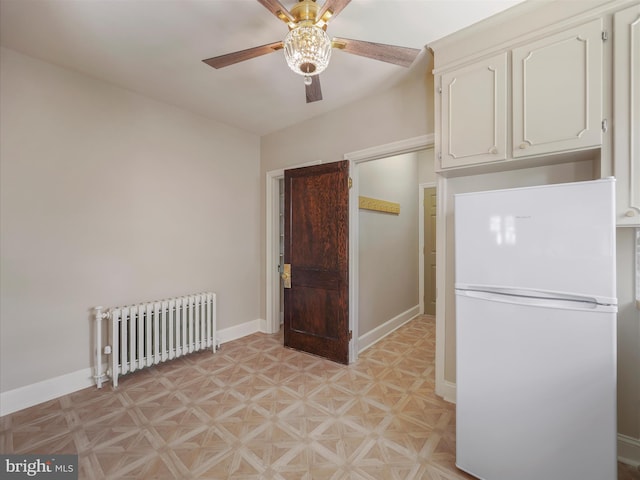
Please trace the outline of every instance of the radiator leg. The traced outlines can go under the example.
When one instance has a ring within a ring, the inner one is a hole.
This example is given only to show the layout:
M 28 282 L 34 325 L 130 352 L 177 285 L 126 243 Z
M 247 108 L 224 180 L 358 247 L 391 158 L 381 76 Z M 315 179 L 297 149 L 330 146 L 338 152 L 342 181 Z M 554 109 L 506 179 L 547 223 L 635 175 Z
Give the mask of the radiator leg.
M 98 388 L 102 388 L 102 322 L 103 318 L 102 307 L 99 306 L 94 308 L 95 314 L 95 335 L 96 343 L 95 348 L 96 356 L 95 373 L 94 377 Z

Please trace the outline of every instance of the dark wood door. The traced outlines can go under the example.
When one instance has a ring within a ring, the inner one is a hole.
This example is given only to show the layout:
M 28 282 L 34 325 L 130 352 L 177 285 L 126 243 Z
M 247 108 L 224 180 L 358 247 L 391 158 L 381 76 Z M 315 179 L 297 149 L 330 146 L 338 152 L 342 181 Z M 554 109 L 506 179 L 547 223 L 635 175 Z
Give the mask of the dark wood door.
M 290 288 L 284 288 L 284 346 L 311 353 L 345 364 L 349 361 L 348 269 L 349 161 L 342 161 L 297 169 L 285 170 L 285 230 L 284 234 L 285 250 L 285 265 L 290 265 Z

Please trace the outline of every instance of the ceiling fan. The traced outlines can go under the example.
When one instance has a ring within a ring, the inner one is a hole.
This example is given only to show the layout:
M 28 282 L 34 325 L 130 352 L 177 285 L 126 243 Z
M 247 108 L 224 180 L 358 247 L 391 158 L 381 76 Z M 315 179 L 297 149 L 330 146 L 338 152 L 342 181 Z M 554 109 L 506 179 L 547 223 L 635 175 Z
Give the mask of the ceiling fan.
M 277 17 L 288 25 L 289 31 L 284 40 L 202 60 L 207 64 L 217 69 L 283 49 L 287 63 L 294 72 L 304 76 L 307 103 L 322 100 L 322 92 L 318 75 L 328 66 L 332 48 L 337 48 L 349 53 L 406 67 L 411 65 L 420 52 L 419 49 L 341 38 L 330 39 L 326 33 L 327 23 L 345 8 L 351 0 L 326 0 L 320 9 L 315 0 L 301 0 L 289 11 L 277 0 L 257 0 L 261 4 Z

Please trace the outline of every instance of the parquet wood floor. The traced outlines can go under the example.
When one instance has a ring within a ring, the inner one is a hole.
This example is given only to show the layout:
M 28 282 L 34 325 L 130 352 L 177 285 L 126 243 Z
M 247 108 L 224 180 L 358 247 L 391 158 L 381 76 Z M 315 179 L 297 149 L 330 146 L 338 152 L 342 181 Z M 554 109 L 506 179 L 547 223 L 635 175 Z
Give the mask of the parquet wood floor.
M 474 478 L 455 468 L 455 407 L 434 394 L 435 323 L 432 317 L 424 316 L 414 319 L 361 354 L 357 363 L 345 366 L 282 347 L 282 335 L 255 334 L 224 345 L 215 355 L 205 351 L 120 378 L 120 387 L 89 388 L 0 418 L 0 453 L 79 454 L 79 479 L 136 479 L 411 480 L 462 480 Z

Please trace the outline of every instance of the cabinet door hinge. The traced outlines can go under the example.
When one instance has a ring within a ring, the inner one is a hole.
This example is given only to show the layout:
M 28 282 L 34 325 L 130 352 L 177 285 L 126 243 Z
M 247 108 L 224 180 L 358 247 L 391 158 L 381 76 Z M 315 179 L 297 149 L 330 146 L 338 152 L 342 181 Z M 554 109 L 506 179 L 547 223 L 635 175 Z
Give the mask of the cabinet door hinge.
M 608 31 L 604 30 L 601 35 L 602 41 L 607 41 L 608 39 Z
M 348 187 L 350 190 L 353 186 L 353 181 L 351 177 L 349 177 L 348 180 Z
M 606 133 L 608 129 L 608 124 L 607 119 L 603 119 L 601 123 L 601 125 L 603 133 Z

